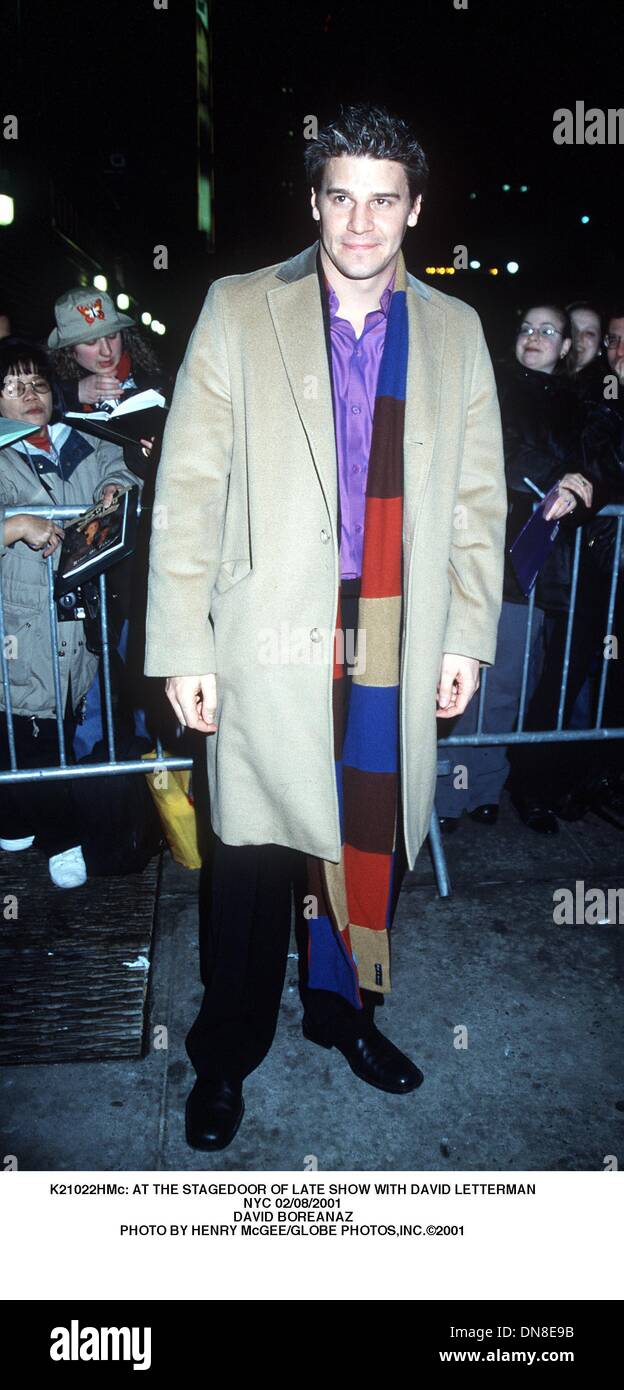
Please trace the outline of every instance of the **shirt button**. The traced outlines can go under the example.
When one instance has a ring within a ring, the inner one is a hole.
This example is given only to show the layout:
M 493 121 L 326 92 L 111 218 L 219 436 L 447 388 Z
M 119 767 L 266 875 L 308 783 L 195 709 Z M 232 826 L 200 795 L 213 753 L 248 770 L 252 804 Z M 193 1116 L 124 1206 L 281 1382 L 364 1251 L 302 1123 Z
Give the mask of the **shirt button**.
M 310 637 L 313 642 L 317 642 L 321 640 L 321 635 L 318 628 L 314 627 L 310 632 Z
M 320 532 L 320 538 L 323 543 L 326 543 L 331 539 L 329 534 L 324 528 Z
M 359 474 L 361 470 L 361 466 L 358 464 L 353 464 L 351 468 L 352 473 L 355 474 Z
M 355 528 L 356 533 L 361 533 L 363 528 L 360 524 L 356 524 Z
M 361 407 L 357 406 L 358 405 L 353 405 L 351 408 L 352 413 L 357 415 L 357 414 L 361 413 Z

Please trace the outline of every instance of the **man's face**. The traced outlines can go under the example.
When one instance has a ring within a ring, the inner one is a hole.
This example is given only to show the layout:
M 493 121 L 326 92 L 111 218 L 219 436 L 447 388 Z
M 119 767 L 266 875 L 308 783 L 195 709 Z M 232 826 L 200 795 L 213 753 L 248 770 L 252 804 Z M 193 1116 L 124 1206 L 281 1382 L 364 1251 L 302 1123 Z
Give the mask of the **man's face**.
M 597 355 L 600 348 L 600 319 L 597 313 L 588 309 L 579 309 L 572 312 L 571 317 L 573 328 L 573 348 L 575 357 L 576 369 L 580 370 L 587 366 Z
M 320 238 L 325 252 L 341 274 L 352 280 L 367 280 L 379 275 L 393 260 L 401 246 L 407 226 L 415 225 L 419 216 L 421 196 L 411 203 L 407 178 L 403 166 L 395 161 L 374 159 L 366 156 L 342 156 L 329 160 L 325 168 L 322 187 L 311 195 L 313 215 L 320 224 Z
M 624 318 L 612 318 L 609 322 L 607 332 L 607 358 L 612 371 L 616 371 L 620 379 L 624 378 Z
M 122 343 L 121 332 L 115 334 L 101 337 L 93 341 L 76 345 L 73 350 L 76 359 L 80 366 L 93 373 L 109 373 L 115 370 L 122 354 Z

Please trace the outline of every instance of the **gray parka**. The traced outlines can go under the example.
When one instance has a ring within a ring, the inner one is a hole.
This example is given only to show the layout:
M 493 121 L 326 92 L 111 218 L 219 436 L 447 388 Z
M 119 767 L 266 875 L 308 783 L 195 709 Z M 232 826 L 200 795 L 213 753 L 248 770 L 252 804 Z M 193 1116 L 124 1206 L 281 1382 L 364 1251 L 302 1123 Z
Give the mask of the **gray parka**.
M 32 550 L 23 540 L 4 545 L 4 524 L 6 507 L 54 505 L 40 479 L 36 466 L 15 446 L 0 449 L 0 590 L 3 601 L 5 638 L 13 712 L 17 715 L 53 718 L 56 714 L 48 602 L 47 566 L 41 552 Z M 104 488 L 110 483 L 128 487 L 139 481 L 126 467 L 120 447 L 73 429 L 63 448 L 64 480 L 51 468 L 43 473 L 57 506 L 91 505 L 100 500 Z M 99 658 L 87 650 L 83 621 L 56 623 L 63 706 L 65 713 L 70 675 L 73 710 L 91 686 L 97 671 Z M 0 678 L 0 709 L 6 708 L 3 684 Z M 60 546 L 52 556 L 53 568 L 58 569 Z

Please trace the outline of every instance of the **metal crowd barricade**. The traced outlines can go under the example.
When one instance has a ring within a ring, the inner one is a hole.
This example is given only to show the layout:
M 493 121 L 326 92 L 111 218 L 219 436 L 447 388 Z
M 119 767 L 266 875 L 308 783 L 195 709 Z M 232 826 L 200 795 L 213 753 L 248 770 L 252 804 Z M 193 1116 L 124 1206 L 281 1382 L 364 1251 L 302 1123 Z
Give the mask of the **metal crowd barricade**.
M 62 687 L 58 648 L 58 624 L 54 594 L 54 571 L 52 555 L 45 558 L 48 582 L 48 606 L 52 669 L 54 682 L 59 762 L 58 767 L 19 769 L 17 763 L 9 673 L 10 663 L 6 648 L 10 634 L 6 632 L 2 587 L 2 566 L 0 562 L 0 660 L 9 751 L 10 770 L 0 771 L 0 783 L 12 783 L 140 772 L 151 775 L 167 768 L 191 768 L 193 759 L 164 754 L 160 739 L 155 739 L 156 757 L 147 763 L 140 759 L 119 760 L 116 754 L 112 699 L 105 576 L 98 577 L 102 649 L 101 658 L 103 682 L 105 727 L 109 756 L 108 761 L 78 765 L 68 760 L 63 724 Z M 77 506 L 52 507 L 43 505 L 6 507 L 5 516 L 29 514 L 59 521 L 79 515 L 88 508 Z
M 148 765 L 141 759 L 119 760 L 116 755 L 112 702 L 105 577 L 100 575 L 99 587 L 105 719 L 109 759 L 100 763 L 78 764 L 68 762 L 64 736 L 56 606 L 53 594 L 54 568 L 51 555 L 46 560 L 48 583 L 48 602 L 51 655 L 56 702 L 59 766 L 54 768 L 21 769 L 17 767 L 7 651 L 2 590 L 2 567 L 0 563 L 0 656 L 11 770 L 0 772 L 0 783 L 46 780 L 139 772 L 151 775 L 166 768 L 189 769 L 193 759 L 164 754 L 160 739 L 155 739 L 156 756 Z M 609 657 L 603 653 L 595 725 L 589 729 L 564 729 L 563 724 L 579 575 L 581 530 L 576 532 L 573 560 L 570 606 L 567 623 L 557 722 L 554 730 L 528 731 L 524 729 L 529 671 L 529 660 L 535 599 L 533 590 L 529 599 L 517 729 L 493 734 L 483 730 L 488 668 L 482 670 L 476 732 L 468 735 L 452 735 L 438 741 L 438 748 L 603 740 L 624 738 L 624 726 L 604 730 L 602 724 Z M 617 519 L 605 633 L 611 633 L 616 600 L 624 524 L 624 505 L 609 505 L 598 514 Z M 429 828 L 429 839 L 439 896 L 449 896 L 451 889 L 437 813 L 434 807 Z M 5 515 L 29 514 L 60 520 L 82 514 L 84 507 L 48 507 L 44 506 L 6 507 Z M 438 775 L 450 771 L 449 760 L 438 759 Z
M 509 732 L 488 733 L 483 727 L 487 688 L 488 667 L 481 671 L 476 733 L 472 734 L 454 735 L 438 740 L 438 749 L 466 746 L 484 746 L 565 742 L 596 742 L 624 737 L 624 726 L 607 729 L 602 727 L 609 655 L 603 651 L 597 701 L 595 725 L 586 729 L 563 729 L 563 722 L 569 674 L 579 575 L 582 528 L 578 527 L 575 537 L 571 582 L 570 604 L 568 613 L 556 725 L 554 729 L 540 731 L 524 730 L 527 698 L 531 639 L 535 601 L 535 589 L 531 591 L 527 606 L 528 611 L 517 727 Z M 620 569 L 624 520 L 624 506 L 612 504 L 602 509 L 598 516 L 617 518 L 605 630 L 605 635 L 611 635 Z M 437 815 L 434 807 L 430 832 L 430 842 L 439 896 L 449 896 L 451 889 Z M 450 771 L 449 760 L 438 760 L 438 776 Z

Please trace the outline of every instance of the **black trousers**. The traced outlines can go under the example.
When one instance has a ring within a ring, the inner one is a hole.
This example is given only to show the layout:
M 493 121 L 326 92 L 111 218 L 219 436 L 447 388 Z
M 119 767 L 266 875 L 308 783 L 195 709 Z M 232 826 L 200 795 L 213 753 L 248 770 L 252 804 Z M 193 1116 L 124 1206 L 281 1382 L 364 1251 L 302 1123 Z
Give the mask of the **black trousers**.
M 375 1006 L 383 1002 L 380 994 L 362 990 L 363 1010 L 356 1009 L 334 992 L 307 987 L 307 922 L 303 915 L 303 899 L 306 893 L 305 854 L 279 845 L 229 846 L 215 837 L 202 867 L 199 898 L 201 975 L 205 990 L 201 1008 L 186 1040 L 187 1051 L 199 1079 L 243 1079 L 260 1064 L 270 1049 L 276 1029 L 286 969 L 291 928 L 291 909 L 294 898 L 296 938 L 299 950 L 299 987 L 304 1009 L 315 1030 L 332 1042 L 347 1041 L 372 1025 Z M 400 816 L 391 918 L 395 911 L 407 864 Z M 343 584 L 343 621 L 345 628 L 355 626 L 356 585 L 350 589 Z

